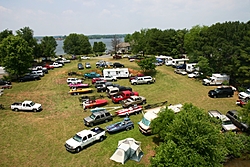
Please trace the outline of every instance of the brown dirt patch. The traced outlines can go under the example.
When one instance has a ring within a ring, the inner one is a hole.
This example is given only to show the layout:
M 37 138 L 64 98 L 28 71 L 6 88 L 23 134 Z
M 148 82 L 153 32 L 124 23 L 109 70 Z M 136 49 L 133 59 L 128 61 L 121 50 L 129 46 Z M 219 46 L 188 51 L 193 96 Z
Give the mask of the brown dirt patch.
M 155 156 L 155 150 L 152 150 L 152 146 L 148 145 L 146 147 L 147 152 L 146 150 L 147 154 L 146 153 L 142 159 L 143 163 L 148 164 L 150 164 L 150 158 L 154 156 Z

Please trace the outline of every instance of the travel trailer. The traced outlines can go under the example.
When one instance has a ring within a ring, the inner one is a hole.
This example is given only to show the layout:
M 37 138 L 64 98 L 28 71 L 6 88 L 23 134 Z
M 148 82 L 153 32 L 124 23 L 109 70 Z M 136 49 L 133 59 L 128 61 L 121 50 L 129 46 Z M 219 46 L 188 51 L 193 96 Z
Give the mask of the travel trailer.
M 200 68 L 196 67 L 197 63 L 187 63 L 186 66 L 186 72 L 191 73 L 195 71 L 199 71 L 199 69 Z
M 203 79 L 203 85 L 208 85 L 206 86 L 213 85 L 221 85 L 224 81 L 228 81 L 228 83 L 230 78 L 229 75 L 223 74 L 212 74 L 212 76 L 207 79 Z
M 158 117 L 158 114 L 163 111 L 165 111 L 165 107 L 161 106 L 162 107 L 158 107 L 145 110 L 145 114 L 143 116 L 142 120 L 138 123 L 139 127 L 139 130 L 142 132 L 140 133 L 146 134 L 150 134 L 151 132 L 150 124 L 152 121 L 153 120 Z M 172 109 L 174 112 L 175 113 L 181 112 L 180 111 L 182 107 L 182 104 L 177 104 L 175 105 L 170 105 L 169 104 L 168 109 Z
M 172 59 L 172 67 L 175 67 L 179 65 L 187 63 L 188 60 L 189 62 L 189 59 Z
M 112 76 L 118 78 L 128 78 L 129 76 L 129 72 L 128 68 L 117 68 L 113 69 L 105 69 L 103 70 L 103 74 L 104 78 L 106 76 Z

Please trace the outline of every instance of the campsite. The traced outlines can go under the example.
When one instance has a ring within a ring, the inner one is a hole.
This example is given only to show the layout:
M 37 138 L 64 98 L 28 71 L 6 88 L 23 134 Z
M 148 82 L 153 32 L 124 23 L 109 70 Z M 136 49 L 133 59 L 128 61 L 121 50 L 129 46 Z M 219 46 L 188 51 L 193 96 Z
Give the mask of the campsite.
M 135 115 L 131 115 L 130 118 L 135 124 L 135 129 L 128 131 L 124 131 L 117 134 L 108 135 L 104 141 L 86 148 L 77 154 L 72 154 L 66 151 L 64 147 L 66 139 L 70 138 L 76 132 L 85 129 L 89 129 L 83 123 L 83 118 L 89 115 L 90 111 L 84 111 L 78 100 L 78 96 L 71 96 L 67 93 L 69 88 L 66 83 L 69 72 L 76 71 L 78 60 L 75 60 L 61 68 L 52 70 L 39 81 L 21 83 L 15 82 L 12 89 L 6 90 L 4 96 L 0 97 L 5 109 L 1 111 L 0 115 L 1 123 L 1 134 L 0 138 L 2 142 L 1 149 L 1 155 L 2 159 L 0 163 L 1 166 L 9 166 L 9 161 L 14 166 L 120 166 L 121 164 L 109 159 L 115 152 L 118 146 L 118 142 L 127 138 L 132 138 L 141 143 L 141 147 L 143 155 L 139 163 L 130 159 L 124 163 L 124 166 L 149 166 L 151 157 L 154 156 L 154 149 L 157 145 L 159 141 L 155 141 L 154 135 L 148 136 L 141 134 L 136 123 L 142 119 L 142 114 Z M 184 76 L 175 74 L 172 67 L 166 66 L 157 66 L 155 77 L 157 82 L 150 85 L 140 85 L 132 87 L 134 91 L 138 91 L 143 96 L 147 97 L 147 103 L 150 104 L 168 100 L 168 104 L 191 103 L 201 108 L 206 112 L 211 109 L 217 109 L 224 113 L 232 109 L 241 109 L 234 104 L 237 99 L 237 93 L 231 98 L 221 98 L 215 99 L 207 97 L 207 92 L 215 86 L 203 86 L 201 81 Z M 20 101 L 28 99 L 41 103 L 44 110 L 38 113 L 22 112 L 14 112 L 9 109 L 9 105 L 16 101 Z M 140 70 L 135 62 L 130 62 L 126 59 L 118 60 L 126 65 L 125 66 L 136 71 Z M 100 59 L 113 62 L 112 58 L 105 58 L 99 57 L 88 60 L 92 66 Z M 131 86 L 128 79 L 121 79 L 116 82 L 125 86 Z M 120 105 L 118 104 L 113 104 L 111 100 L 107 98 L 109 102 L 107 106 L 112 107 Z M 84 69 L 82 73 L 99 70 L 94 68 L 92 69 Z M 89 95 L 104 95 L 104 93 L 93 92 Z M 122 118 L 114 117 L 113 123 L 122 120 Z M 111 123 L 104 123 L 99 126 L 104 128 Z M 84 83 L 91 83 L 91 79 L 86 79 Z M 116 112 L 112 111 L 113 115 Z

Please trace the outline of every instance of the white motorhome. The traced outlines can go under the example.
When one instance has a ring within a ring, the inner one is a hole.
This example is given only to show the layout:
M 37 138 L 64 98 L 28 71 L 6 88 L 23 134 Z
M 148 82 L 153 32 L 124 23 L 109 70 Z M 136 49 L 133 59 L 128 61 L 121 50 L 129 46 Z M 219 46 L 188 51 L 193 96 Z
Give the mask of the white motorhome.
M 203 85 L 208 85 L 206 86 L 213 85 L 221 85 L 224 81 L 228 81 L 228 83 L 230 78 L 229 75 L 223 74 L 212 74 L 212 76 L 207 79 L 203 79 Z
M 200 68 L 196 67 L 197 63 L 187 63 L 186 66 L 186 72 L 191 73 L 195 71 L 199 71 L 199 69 Z
M 106 76 L 112 76 L 118 78 L 128 78 L 129 76 L 129 72 L 128 68 L 117 68 L 113 69 L 105 69 L 103 70 L 103 74 L 104 78 Z
M 139 127 L 139 130 L 142 132 L 140 133 L 149 134 L 151 133 L 150 123 L 153 122 L 151 121 L 158 117 L 158 114 L 163 111 L 165 111 L 165 107 L 161 107 L 163 106 L 159 107 L 153 108 L 146 110 L 145 109 L 145 114 L 143 116 L 142 120 L 138 123 Z M 176 113 L 180 112 L 181 108 L 182 108 L 182 104 L 175 104 L 177 105 L 172 105 L 168 106 L 168 109 L 170 109 L 174 111 L 174 113 Z
M 160 59 L 163 60 L 163 63 L 166 63 L 166 61 L 169 61 L 173 59 L 171 56 L 167 56 L 161 55 L 160 56 L 156 56 L 155 55 L 156 59 Z M 171 63 L 172 63 L 172 62 L 171 61 Z
M 184 58 L 180 59 L 172 59 L 172 67 L 175 67 L 179 65 L 184 64 L 188 61 L 189 61 L 189 59 L 185 59 Z

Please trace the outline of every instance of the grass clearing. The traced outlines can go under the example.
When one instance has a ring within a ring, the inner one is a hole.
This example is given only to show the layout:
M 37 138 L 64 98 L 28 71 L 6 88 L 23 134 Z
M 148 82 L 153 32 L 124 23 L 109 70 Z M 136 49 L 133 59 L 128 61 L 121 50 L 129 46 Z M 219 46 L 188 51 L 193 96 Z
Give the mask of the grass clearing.
M 135 129 L 111 135 L 107 134 L 107 139 L 100 143 L 97 143 L 85 149 L 78 154 L 72 154 L 66 151 L 64 145 L 66 140 L 73 136 L 76 132 L 89 128 L 84 126 L 83 122 L 83 118 L 89 115 L 91 111 L 83 111 L 78 100 L 78 96 L 72 96 L 67 93 L 69 89 L 65 82 L 68 77 L 67 73 L 71 71 L 76 71 L 82 74 L 91 71 L 99 71 L 95 69 L 95 63 L 99 58 L 91 60 L 86 60 L 91 63 L 92 69 L 77 70 L 77 65 L 78 61 L 73 61 L 62 68 L 52 70 L 39 81 L 19 83 L 13 83 L 13 88 L 4 91 L 4 95 L 0 97 L 0 103 L 4 104 L 6 109 L 0 111 L 0 126 L 1 132 L 0 139 L 2 143 L 0 147 L 0 155 L 1 157 L 0 166 L 97 166 L 119 166 L 121 165 L 109 159 L 116 149 L 119 140 L 130 137 L 142 142 L 142 148 L 144 155 L 140 163 L 128 160 L 124 166 L 148 166 L 150 157 L 154 154 L 154 148 L 156 145 L 153 141 L 155 136 L 144 136 L 139 132 L 137 123 L 142 118 L 142 114 L 129 116 L 135 125 Z M 159 66 L 155 75 L 156 83 L 149 85 L 130 85 L 128 79 L 117 80 L 117 83 L 124 86 L 130 86 L 141 95 L 146 97 L 149 104 L 168 100 L 168 104 L 185 103 L 192 103 L 206 111 L 212 109 L 216 109 L 224 113 L 231 109 L 241 109 L 234 104 L 237 99 L 236 93 L 233 98 L 218 98 L 214 99 L 207 96 L 207 92 L 215 87 L 203 86 L 200 81 L 188 78 L 174 73 L 173 68 L 165 66 Z M 13 112 L 8 107 L 14 102 L 29 99 L 42 104 L 43 108 L 42 112 L 35 113 L 31 112 Z M 139 71 L 138 65 L 134 62 L 130 62 L 126 59 L 116 60 L 107 57 L 106 61 L 118 61 L 122 63 L 127 67 Z M 121 120 L 123 118 L 115 117 L 113 121 L 99 125 L 103 128 L 110 124 Z M 119 106 L 119 104 L 113 104 L 109 98 L 109 106 Z M 91 94 L 100 95 L 101 93 L 94 92 Z M 85 83 L 91 83 L 91 80 L 86 80 Z

